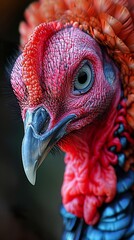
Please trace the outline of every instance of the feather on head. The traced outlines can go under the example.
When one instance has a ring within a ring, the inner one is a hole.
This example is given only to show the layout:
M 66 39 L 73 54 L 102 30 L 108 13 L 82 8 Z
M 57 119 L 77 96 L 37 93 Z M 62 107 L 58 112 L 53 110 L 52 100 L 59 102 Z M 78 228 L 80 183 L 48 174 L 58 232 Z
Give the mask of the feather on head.
M 107 50 L 109 54 L 117 63 L 120 69 L 120 76 L 123 84 L 124 90 L 124 94 L 127 99 L 127 113 L 126 117 L 128 122 L 130 126 L 134 129 L 134 40 L 134 8 L 132 0 L 90 0 L 66 0 L 62 1 L 58 0 L 54 1 L 55 0 L 44 1 L 46 0 L 41 0 L 38 2 L 34 2 L 26 9 L 25 13 L 25 17 L 27 22 L 21 22 L 20 26 L 21 42 L 21 48 L 23 48 L 27 42 L 31 34 L 36 26 L 43 22 L 58 21 L 64 24 L 64 25 L 69 24 L 77 26 L 84 31 L 88 33 L 102 45 L 106 46 Z

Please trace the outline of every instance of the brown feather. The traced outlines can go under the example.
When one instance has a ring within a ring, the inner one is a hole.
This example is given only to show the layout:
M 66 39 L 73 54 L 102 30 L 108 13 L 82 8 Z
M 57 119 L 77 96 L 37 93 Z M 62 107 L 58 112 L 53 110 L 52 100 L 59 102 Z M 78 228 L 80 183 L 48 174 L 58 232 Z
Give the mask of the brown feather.
M 106 13 L 101 13 L 100 15 L 100 19 L 103 19 L 108 22 L 108 23 L 113 29 L 116 35 L 118 35 L 122 28 L 122 23 L 112 16 L 111 16 Z

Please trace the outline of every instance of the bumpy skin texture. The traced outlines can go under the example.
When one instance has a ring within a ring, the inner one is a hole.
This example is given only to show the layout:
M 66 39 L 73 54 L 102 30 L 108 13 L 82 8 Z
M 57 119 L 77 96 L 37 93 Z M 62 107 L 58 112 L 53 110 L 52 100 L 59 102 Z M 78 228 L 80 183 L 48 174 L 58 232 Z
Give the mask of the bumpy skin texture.
M 67 24 L 69 23 L 77 25 L 81 29 L 87 32 L 102 45 L 106 46 L 109 54 L 117 63 L 121 71 L 120 72 L 123 84 L 125 97 L 127 97 L 127 108 L 128 108 L 126 117 L 128 122 L 130 126 L 134 129 L 134 119 L 133 115 L 134 107 L 134 89 L 133 85 L 134 79 L 134 46 L 133 42 L 134 36 L 134 7 L 133 0 L 87 0 L 62 0 L 64 1 L 56 0 L 41 0 L 38 2 L 34 2 L 26 9 L 25 14 L 26 22 L 22 22 L 20 25 L 21 40 L 21 47 L 23 48 L 27 42 L 32 32 L 36 26 L 43 22 L 58 21 Z
M 105 55 L 105 62 L 100 47 L 91 37 L 77 28 L 70 27 L 59 31 L 52 36 L 42 47 L 43 53 L 41 60 L 42 64 L 36 74 L 36 81 L 38 81 L 37 76 L 41 71 L 41 80 L 40 84 L 41 92 L 41 98 L 38 93 L 39 104 L 45 107 L 51 116 L 50 124 L 48 129 L 50 130 L 59 120 L 72 113 L 76 114 L 77 118 L 74 122 L 70 123 L 67 129 L 67 133 L 82 129 L 80 132 L 75 132 L 67 137 L 62 139 L 59 145 L 64 151 L 68 153 L 65 160 L 67 165 L 64 182 L 62 190 L 63 202 L 67 210 L 75 214 L 79 217 L 83 217 L 88 224 L 94 224 L 98 221 L 99 215 L 97 209 L 105 202 L 111 201 L 115 195 L 116 191 L 116 176 L 111 164 L 115 164 L 117 159 L 107 150 L 107 146 L 111 140 L 111 137 L 113 133 L 114 123 L 117 113 L 116 108 L 120 98 L 120 84 L 118 71 L 113 62 Z M 35 102 L 29 99 L 34 99 L 30 93 L 35 97 L 36 91 L 38 91 L 30 81 L 31 86 L 29 91 L 29 84 L 25 80 L 28 74 L 34 76 L 35 69 L 35 65 L 30 67 L 30 73 L 24 71 L 29 54 L 23 61 L 23 57 L 19 57 L 14 68 L 12 75 L 12 84 L 16 93 L 17 89 L 16 76 L 16 71 L 21 65 L 20 61 L 24 62 L 22 70 L 23 76 L 20 81 L 24 83 L 20 85 L 21 90 L 17 97 L 21 100 L 23 89 L 22 85 L 25 84 L 27 92 L 27 99 L 23 102 L 22 111 L 22 115 L 25 116 L 26 108 L 30 107 L 35 108 Z M 79 95 L 73 93 L 75 75 L 84 60 L 88 60 L 92 67 L 93 81 L 93 85 L 87 93 Z M 110 83 L 108 80 L 109 73 L 104 69 L 110 63 L 113 73 Z M 46 27 L 45 25 L 44 32 Z
M 20 28 L 22 32 L 22 53 L 17 60 L 12 73 L 11 82 L 15 93 L 20 103 L 23 119 L 24 121 L 27 110 L 33 111 L 40 106 L 44 107 L 50 115 L 50 121 L 47 131 L 51 130 L 63 119 L 70 114 L 75 114 L 77 118 L 68 124 L 66 131 L 67 135 L 60 140 L 58 144 L 62 150 L 66 152 L 65 162 L 66 166 L 62 191 L 63 203 L 67 211 L 83 219 L 89 225 L 94 227 L 88 227 L 97 235 L 91 235 L 91 239 L 95 240 L 108 239 L 106 236 L 108 230 L 117 232 L 113 239 L 121 239 L 124 233 L 120 237 L 119 234 L 121 227 L 126 221 L 127 213 L 129 218 L 132 207 L 131 202 L 132 194 L 131 189 L 134 182 L 133 165 L 134 160 L 133 153 L 133 130 L 134 126 L 133 109 L 133 87 L 134 59 L 133 57 L 134 47 L 132 39 L 134 35 L 133 14 L 133 7 L 131 1 L 127 1 L 123 0 L 119 1 L 106 0 L 98 1 L 75 1 L 72 0 L 63 2 L 58 6 L 59 1 L 53 2 L 51 0 L 47 6 L 44 0 L 34 4 L 27 10 L 26 16 L 28 23 L 22 23 Z M 92 75 L 93 83 L 90 89 L 83 94 L 75 94 L 74 87 L 76 76 L 80 69 L 84 61 L 88 61 L 92 70 Z M 129 207 L 129 213 L 125 210 L 125 216 L 122 222 L 116 225 L 118 218 L 122 218 L 122 209 L 119 208 L 121 196 L 118 193 L 125 197 Z M 103 223 L 103 219 L 102 208 L 107 221 L 113 221 L 112 224 Z M 100 233 L 96 233 L 95 226 L 106 232 L 105 236 Z M 38 26 L 30 38 L 29 37 L 34 27 L 43 21 L 47 22 Z M 105 210 L 105 206 L 113 203 L 113 210 Z M 133 218 L 133 213 L 129 224 L 129 228 L 132 228 Z M 133 234 L 132 230 L 126 235 L 126 239 Z M 121 96 L 121 87 L 123 87 L 124 92 Z M 125 188 L 120 192 L 120 185 Z M 123 230 L 126 231 L 128 226 L 124 226 Z M 48 9 L 48 13 L 44 13 L 44 9 Z M 120 172 L 122 173 L 120 178 L 117 177 Z M 51 23 L 50 20 L 59 20 Z M 117 60 L 115 64 L 112 59 Z M 119 172 L 116 170 L 119 165 Z
M 114 162 L 113 156 L 107 153 L 101 155 L 101 148 L 99 145 L 99 157 L 91 151 L 96 151 L 98 144 L 95 139 L 92 145 L 91 140 L 95 134 L 97 140 L 98 136 L 102 136 L 102 139 L 99 138 L 99 143 L 104 147 L 107 136 L 111 130 L 114 120 L 113 116 L 116 116 L 116 106 L 119 100 L 119 81 L 116 67 L 115 70 L 115 77 L 114 82 L 111 86 L 105 77 L 103 67 L 103 60 L 100 48 L 89 36 L 77 29 L 69 28 L 55 34 L 47 43 L 44 59 L 44 70 L 45 68 L 44 78 L 49 80 L 45 82 L 46 91 L 55 101 L 56 106 L 54 109 L 54 103 L 51 104 L 56 114 L 58 105 L 61 109 L 57 112 L 60 113 L 60 117 L 71 112 L 77 114 L 77 121 L 72 124 L 68 127 L 68 131 L 76 130 L 90 123 L 94 122 L 94 126 L 90 126 L 82 130 L 82 134 L 78 132 L 65 141 L 65 147 L 62 143 L 62 147 L 64 151 L 69 153 L 66 157 L 65 161 L 67 165 L 64 177 L 64 184 L 62 189 L 63 203 L 68 211 L 73 213 L 80 217 L 84 217 L 85 221 L 89 224 L 95 224 L 98 218 L 97 208 L 101 206 L 104 201 L 111 201 L 115 194 L 116 184 L 116 177 L 114 171 L 110 166 L 110 161 Z M 86 94 L 79 96 L 74 96 L 71 92 L 73 87 L 72 84 L 72 78 L 74 69 L 78 69 L 79 65 L 84 59 L 88 59 L 93 66 L 94 76 L 94 83 L 92 89 Z M 106 118 L 99 130 L 97 124 L 100 122 L 95 119 L 107 113 L 107 106 L 112 106 L 114 103 L 114 109 L 112 109 L 112 122 L 109 113 L 109 120 L 107 124 L 111 124 L 107 134 L 104 126 L 106 123 Z M 46 63 L 51 61 L 51 59 L 55 60 L 51 63 L 51 67 Z M 112 103 L 113 96 L 116 96 L 116 100 Z M 105 137 L 101 134 L 105 131 Z M 52 113 L 52 108 L 48 110 Z M 50 99 L 48 108 L 50 107 Z M 102 168 L 101 164 L 105 164 Z M 87 137 L 87 132 L 90 133 Z

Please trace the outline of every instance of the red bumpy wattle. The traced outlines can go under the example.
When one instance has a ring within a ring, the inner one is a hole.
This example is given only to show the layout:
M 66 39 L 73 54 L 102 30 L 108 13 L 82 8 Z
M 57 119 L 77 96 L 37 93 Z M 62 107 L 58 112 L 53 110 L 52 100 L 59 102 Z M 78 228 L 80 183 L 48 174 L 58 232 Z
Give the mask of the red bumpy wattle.
M 123 98 L 120 102 L 121 110 L 116 110 L 113 105 L 111 108 L 111 112 L 108 117 L 106 121 L 91 126 L 89 125 L 84 128 L 76 134 L 73 134 L 65 139 L 60 145 L 63 150 L 67 152 L 65 159 L 66 167 L 65 171 L 63 184 L 62 189 L 62 193 L 63 203 L 66 209 L 77 216 L 84 219 L 87 224 L 92 225 L 96 224 L 99 218 L 99 208 L 103 203 L 107 203 L 112 201 L 116 194 L 116 189 L 117 179 L 115 170 L 114 165 L 118 164 L 118 160 L 117 156 L 121 151 L 127 156 L 127 160 L 124 167 L 127 172 L 130 167 L 133 171 L 132 150 L 132 145 L 134 145 L 134 141 L 131 136 L 131 132 L 130 128 L 127 123 L 125 116 L 126 116 L 126 103 Z M 124 127 L 124 130 L 121 135 L 121 137 L 126 137 L 130 147 L 131 148 L 122 150 L 122 147 L 119 136 L 113 136 L 121 123 Z M 109 149 L 114 146 L 116 150 L 116 154 Z

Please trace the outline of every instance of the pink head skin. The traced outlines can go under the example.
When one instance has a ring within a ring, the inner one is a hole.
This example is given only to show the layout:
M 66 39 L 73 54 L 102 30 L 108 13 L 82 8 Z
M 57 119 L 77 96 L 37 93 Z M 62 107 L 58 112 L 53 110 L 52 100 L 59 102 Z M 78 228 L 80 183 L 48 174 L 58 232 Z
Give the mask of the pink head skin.
M 28 62 L 25 52 L 19 57 L 13 69 L 11 81 L 14 91 L 20 103 L 24 122 L 27 110 L 33 112 L 39 107 L 46 109 L 50 117 L 50 120 L 46 132 L 50 132 L 58 123 L 71 114 L 75 114 L 75 119 L 67 124 L 66 131 L 67 135 L 62 137 L 57 144 L 67 153 L 65 161 L 67 165 L 62 190 L 63 203 L 67 210 L 75 214 L 79 217 L 83 217 L 88 224 L 95 224 L 99 218 L 98 208 L 105 202 L 111 201 L 115 195 L 116 189 L 116 176 L 112 164 L 115 164 L 116 160 L 111 153 L 106 149 L 113 133 L 114 123 L 116 115 L 116 110 L 120 97 L 120 91 L 119 72 L 114 64 L 107 54 L 102 52 L 97 42 L 88 35 L 77 28 L 71 27 L 64 27 L 52 33 L 45 41 L 41 38 L 41 47 L 36 46 L 36 50 L 39 55 L 38 60 L 36 60 L 36 68 L 34 68 L 35 64 L 31 67 L 30 75 L 24 67 L 24 58 Z M 90 88 L 81 93 L 75 87 L 78 74 L 85 63 L 89 65 L 91 77 Z M 30 91 L 27 83 L 26 76 L 30 76 L 33 80 L 36 71 L 37 85 L 30 85 Z M 36 57 L 31 55 L 30 61 L 34 63 Z M 38 95 L 37 103 L 35 96 L 38 87 Z M 45 23 L 43 28 L 47 29 Z M 38 33 L 36 29 L 34 36 Z M 32 102 L 32 95 L 35 100 Z

